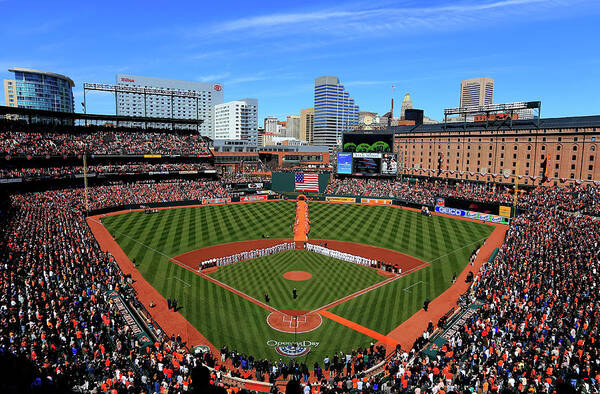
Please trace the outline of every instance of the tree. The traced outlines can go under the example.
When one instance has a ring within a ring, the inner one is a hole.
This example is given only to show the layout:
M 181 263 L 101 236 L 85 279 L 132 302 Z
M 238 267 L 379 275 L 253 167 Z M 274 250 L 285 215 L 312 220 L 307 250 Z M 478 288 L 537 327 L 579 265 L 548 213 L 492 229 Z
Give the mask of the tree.
M 357 147 L 355 143 L 350 142 L 345 144 L 344 143 L 343 150 L 345 152 L 356 152 Z
M 377 141 L 371 146 L 371 150 L 369 151 L 376 152 L 391 152 L 389 144 L 383 141 Z
M 356 152 L 368 152 L 370 149 L 370 145 L 366 143 L 360 143 L 356 148 Z

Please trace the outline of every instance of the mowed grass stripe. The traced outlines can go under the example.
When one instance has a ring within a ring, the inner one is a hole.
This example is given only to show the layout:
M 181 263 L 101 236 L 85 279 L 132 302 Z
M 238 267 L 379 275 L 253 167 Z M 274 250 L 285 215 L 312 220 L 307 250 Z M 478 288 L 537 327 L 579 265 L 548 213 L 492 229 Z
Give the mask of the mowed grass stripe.
M 155 214 L 136 212 L 103 218 L 106 228 L 115 235 L 117 230 L 132 238 L 119 236 L 118 242 L 126 253 L 140 264 L 139 271 L 165 297 L 178 297 L 184 316 L 218 347 L 225 345 L 256 357 L 281 358 L 265 342 L 270 339 L 290 342 L 295 336 L 272 330 L 265 322 L 268 311 L 172 263 L 164 256 L 149 249 L 153 248 L 171 257 L 197 248 L 237 241 L 260 239 L 264 233 L 273 238 L 292 238 L 291 228 L 295 215 L 295 201 L 280 201 L 265 203 L 213 206 L 162 210 Z M 425 297 L 432 299 L 446 289 L 454 272 L 462 269 L 475 245 L 456 252 L 451 251 L 490 234 L 492 227 L 482 224 L 465 222 L 443 217 L 424 218 L 417 212 L 389 207 L 310 203 L 311 237 L 364 243 L 395 250 L 429 261 L 436 259 L 431 266 L 333 308 L 332 312 L 384 334 L 390 331 L 420 308 Z M 369 269 L 345 263 L 361 270 L 360 272 L 333 264 L 324 263 L 321 256 L 310 253 L 301 258 L 295 253 L 280 254 L 267 264 L 244 266 L 245 262 L 230 273 L 225 268 L 214 275 L 226 274 L 234 287 L 247 286 L 256 298 L 263 300 L 265 288 L 272 285 L 271 300 L 283 309 L 307 309 L 326 300 L 334 300 L 384 279 Z M 323 356 L 369 344 L 372 339 L 325 318 L 322 326 L 313 332 L 297 336 L 298 340 L 308 340 L 320 342 L 302 361 L 322 363 Z M 291 269 L 311 270 L 327 280 L 318 285 L 313 281 L 289 283 L 280 275 Z M 294 302 L 291 297 L 291 290 L 296 285 L 300 297 Z M 402 289 L 420 281 L 425 282 L 413 287 L 407 292 Z M 192 286 L 186 285 L 169 277 L 178 277 Z

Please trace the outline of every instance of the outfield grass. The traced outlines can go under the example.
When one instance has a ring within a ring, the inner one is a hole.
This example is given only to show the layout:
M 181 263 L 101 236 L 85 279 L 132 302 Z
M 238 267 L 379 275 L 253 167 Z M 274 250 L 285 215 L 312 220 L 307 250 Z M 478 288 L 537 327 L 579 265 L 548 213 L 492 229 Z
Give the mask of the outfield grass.
M 259 300 L 263 301 L 265 290 L 269 293 L 271 306 L 280 310 L 301 310 L 308 311 L 316 309 L 386 279 L 374 270 L 355 264 L 320 255 L 309 251 L 298 250 L 284 252 L 277 254 L 223 267 L 217 272 L 210 275 L 215 278 Z M 289 271 L 305 271 L 312 274 L 312 278 L 305 281 L 291 281 L 284 278 L 283 274 Z M 292 296 L 292 288 L 297 288 L 298 298 L 294 300 Z
M 280 358 L 265 342 L 270 339 L 289 342 L 294 336 L 273 330 L 266 323 L 266 310 L 170 262 L 168 258 L 199 248 L 229 242 L 258 239 L 266 232 L 273 238 L 292 238 L 291 224 L 295 215 L 295 202 L 288 201 L 161 210 L 156 214 L 147 215 L 141 212 L 128 213 L 104 218 L 103 223 L 130 258 L 135 258 L 144 277 L 165 297 L 178 298 L 184 316 L 216 346 L 227 345 L 257 357 Z M 493 226 L 436 216 L 424 217 L 417 212 L 390 207 L 310 203 L 311 237 L 363 243 L 396 250 L 431 263 L 429 267 L 335 307 L 331 311 L 353 321 L 385 334 L 416 312 L 426 298 L 433 299 L 449 287 L 453 273 L 463 269 L 472 250 L 492 232 Z M 360 276 L 359 284 L 354 273 L 351 280 L 345 277 L 350 271 L 332 270 L 323 287 L 306 289 L 311 298 L 304 299 L 304 289 L 296 282 L 302 302 L 307 306 L 298 307 L 284 301 L 289 289 L 284 286 L 278 276 L 283 267 L 295 267 L 301 261 L 288 261 L 289 265 L 279 262 L 294 254 L 281 253 L 269 260 L 270 267 L 265 267 L 265 261 L 245 262 L 248 267 L 227 267 L 213 275 L 262 301 L 266 285 L 273 286 L 269 293 L 280 309 L 312 309 L 309 305 L 319 306 L 321 296 L 314 295 L 333 287 L 346 288 L 339 293 L 352 292 L 355 287 L 365 287 L 384 277 L 371 278 L 372 271 Z M 325 318 L 323 325 L 314 331 L 296 337 L 321 343 L 303 359 L 311 363 L 340 350 L 347 350 L 370 343 L 372 339 Z M 238 268 L 257 268 L 240 274 Z M 332 293 L 322 300 L 338 296 Z

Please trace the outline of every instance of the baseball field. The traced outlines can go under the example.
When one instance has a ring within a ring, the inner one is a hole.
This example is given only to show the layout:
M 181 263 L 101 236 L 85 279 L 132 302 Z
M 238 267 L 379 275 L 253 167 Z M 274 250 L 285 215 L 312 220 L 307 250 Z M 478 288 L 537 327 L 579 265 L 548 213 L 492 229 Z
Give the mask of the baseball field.
M 135 212 L 105 217 L 102 222 L 147 281 L 166 298 L 178 298 L 179 312 L 213 344 L 218 348 L 224 345 L 255 357 L 284 360 L 285 342 L 303 342 L 308 349 L 301 353 L 301 360 L 310 364 L 336 352 L 347 351 L 380 340 L 421 308 L 425 299 L 434 299 L 449 287 L 454 273 L 460 273 L 466 265 L 472 251 L 490 235 L 494 226 L 439 216 L 425 217 L 414 211 L 391 207 L 325 203 L 309 203 L 311 228 L 308 240 L 327 240 L 336 247 L 344 247 L 343 240 L 354 251 L 360 251 L 360 244 L 375 247 L 364 251 L 369 258 L 389 251 L 391 262 L 407 267 L 402 275 L 383 275 L 376 270 L 302 250 L 293 250 L 221 267 L 214 273 L 198 273 L 196 269 L 199 262 L 189 257 L 208 249 L 225 257 L 230 254 L 232 242 L 257 240 L 241 244 L 248 248 L 265 242 L 265 236 L 272 240 L 293 238 L 292 226 L 295 216 L 295 201 L 274 201 L 268 202 L 167 209 L 154 214 Z M 311 278 L 291 281 L 287 273 L 300 272 Z M 269 302 L 265 303 L 265 293 L 269 294 Z M 295 287 L 297 298 L 291 296 Z

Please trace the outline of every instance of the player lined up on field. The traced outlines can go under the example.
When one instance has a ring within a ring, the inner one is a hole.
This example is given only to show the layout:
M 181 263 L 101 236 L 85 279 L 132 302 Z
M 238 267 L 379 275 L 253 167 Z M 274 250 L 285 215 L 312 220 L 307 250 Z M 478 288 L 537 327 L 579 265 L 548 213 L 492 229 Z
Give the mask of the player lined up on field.
M 367 258 L 327 248 L 323 246 L 307 243 L 306 242 L 305 249 L 323 255 L 345 261 L 369 267 L 378 267 L 379 264 L 377 260 Z M 401 274 L 401 269 L 398 267 L 398 274 Z
M 245 260 L 263 257 L 285 251 L 295 249 L 295 245 L 294 241 L 289 243 L 281 243 L 268 248 L 264 248 L 247 251 L 228 256 L 214 258 L 203 261 L 199 264 L 198 270 L 200 271 L 207 268 L 224 266 Z

